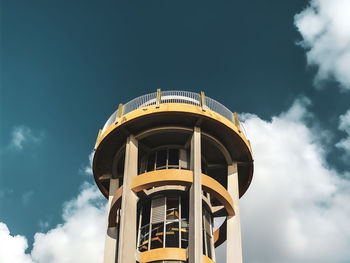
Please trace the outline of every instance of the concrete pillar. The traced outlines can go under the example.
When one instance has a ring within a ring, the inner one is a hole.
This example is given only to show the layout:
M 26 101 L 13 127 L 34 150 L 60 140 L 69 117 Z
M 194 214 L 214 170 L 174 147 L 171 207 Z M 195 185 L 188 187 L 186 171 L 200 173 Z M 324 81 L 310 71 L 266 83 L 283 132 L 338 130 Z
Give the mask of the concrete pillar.
M 125 163 L 124 167 L 123 188 L 121 207 L 120 229 L 119 238 L 118 259 L 118 263 L 136 263 L 136 237 L 137 231 L 136 227 L 137 213 L 137 202 L 138 198 L 132 191 L 130 187 L 131 183 L 133 177 L 137 176 L 138 152 L 138 143 L 134 136 L 130 135 L 127 139 L 125 153 Z
M 104 263 L 116 263 L 117 249 L 118 234 L 117 227 L 109 227 L 108 224 L 108 215 L 107 217 L 107 231 L 105 240 L 104 255 Z M 107 212 L 109 216 L 109 214 L 113 197 L 117 190 L 119 186 L 119 179 L 110 179 L 109 194 Z
M 240 221 L 239 198 L 239 193 L 238 174 L 238 170 L 237 163 L 233 162 L 232 164 L 228 166 L 228 191 L 233 199 L 234 205 L 235 216 L 227 218 L 227 245 L 226 254 L 227 262 L 242 263 L 242 256 L 241 233 Z
M 202 261 L 203 248 L 202 241 L 203 243 L 202 224 L 202 200 L 201 177 L 201 133 L 199 127 L 195 127 L 191 143 L 191 148 L 190 167 L 193 172 L 193 183 L 190 189 L 189 208 L 189 244 L 188 249 L 189 263 L 201 263 Z

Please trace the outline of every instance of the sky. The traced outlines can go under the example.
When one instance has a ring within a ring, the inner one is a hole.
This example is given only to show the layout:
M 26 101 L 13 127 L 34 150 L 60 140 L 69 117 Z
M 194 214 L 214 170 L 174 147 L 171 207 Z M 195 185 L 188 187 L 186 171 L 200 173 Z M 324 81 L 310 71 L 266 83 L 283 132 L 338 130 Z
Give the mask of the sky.
M 94 184 L 91 168 L 91 154 L 99 130 L 120 103 L 125 103 L 135 97 L 161 89 L 176 90 L 201 91 L 239 114 L 251 143 L 255 161 L 254 176 L 250 187 L 240 201 L 244 263 L 328 262 L 337 263 L 350 262 L 350 10 L 350 0 L 330 0 L 170 1 L 151 0 L 143 1 L 87 1 L 2 0 L 1 5 L 0 84 L 0 263 L 41 263 L 102 262 L 106 216 L 106 202 Z M 225 244 L 216 250 L 217 263 L 223 263 L 225 259 Z

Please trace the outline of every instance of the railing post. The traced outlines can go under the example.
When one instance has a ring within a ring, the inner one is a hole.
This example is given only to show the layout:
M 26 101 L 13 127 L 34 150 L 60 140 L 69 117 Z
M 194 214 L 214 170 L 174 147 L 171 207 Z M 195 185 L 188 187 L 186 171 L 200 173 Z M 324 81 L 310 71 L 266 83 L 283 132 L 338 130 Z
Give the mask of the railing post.
M 202 90 L 200 93 L 200 105 L 203 111 L 205 111 L 205 94 Z
M 156 108 L 159 108 L 161 101 L 161 89 L 157 89 L 156 105 Z
M 117 110 L 116 119 L 115 121 L 116 123 L 123 114 L 123 104 L 120 103 L 118 107 L 118 112 Z
M 237 112 L 234 112 L 233 115 L 234 119 L 234 123 L 237 128 L 240 133 L 241 131 L 240 122 L 239 121 Z

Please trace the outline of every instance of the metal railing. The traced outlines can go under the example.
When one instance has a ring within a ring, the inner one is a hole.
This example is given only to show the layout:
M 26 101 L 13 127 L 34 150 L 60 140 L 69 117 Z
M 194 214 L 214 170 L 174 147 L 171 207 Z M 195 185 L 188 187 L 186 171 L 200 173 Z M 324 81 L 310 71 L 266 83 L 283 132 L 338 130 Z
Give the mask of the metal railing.
M 157 90 L 157 92 L 152 93 L 141 96 L 134 99 L 128 102 L 124 106 L 120 105 L 119 109 L 114 112 L 107 121 L 104 126 L 102 130 L 101 134 L 120 117 L 130 112 L 140 108 L 149 106 L 154 105 L 159 106 L 159 104 L 168 103 L 180 103 L 189 104 L 197 106 L 202 107 L 202 110 L 209 109 L 221 115 L 227 119 L 232 122 L 239 128 L 239 123 L 237 123 L 232 112 L 222 104 L 211 98 L 204 96 L 204 93 L 199 93 L 184 91 L 163 91 Z
M 221 115 L 232 122 L 234 122 L 233 118 L 233 114 L 230 110 L 220 103 L 213 99 L 209 97 L 205 97 L 205 105 L 211 110 Z

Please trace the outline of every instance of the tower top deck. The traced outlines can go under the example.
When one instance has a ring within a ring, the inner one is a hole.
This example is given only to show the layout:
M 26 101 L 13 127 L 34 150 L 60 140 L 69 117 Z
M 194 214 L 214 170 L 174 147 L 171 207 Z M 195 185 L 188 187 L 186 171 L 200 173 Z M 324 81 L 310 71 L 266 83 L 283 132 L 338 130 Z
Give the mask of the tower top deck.
M 148 136 L 152 136 L 164 133 L 169 133 L 172 137 L 175 131 L 185 134 L 190 134 L 194 126 L 200 126 L 202 131 L 202 139 L 216 143 L 221 150 L 223 157 L 228 162 L 237 162 L 239 170 L 239 195 L 242 196 L 248 188 L 252 179 L 253 173 L 253 160 L 251 146 L 243 131 L 243 128 L 239 122 L 237 113 L 231 111 L 223 105 L 215 100 L 204 95 L 204 92 L 199 93 L 184 91 L 164 91 L 156 90 L 158 91 L 138 97 L 124 104 L 119 104 L 118 108 L 109 118 L 103 127 L 99 132 L 95 146 L 95 152 L 93 162 L 93 171 L 95 180 L 101 191 L 107 198 L 109 189 L 101 183 L 106 176 L 113 176 L 113 164 L 116 157 L 116 152 L 123 149 L 127 135 L 133 134 L 138 141 L 149 150 L 156 145 L 155 141 L 162 137 L 152 137 L 153 142 Z M 175 136 L 179 136 L 173 140 L 177 143 L 181 139 L 179 134 Z M 212 155 L 216 155 L 213 151 Z

